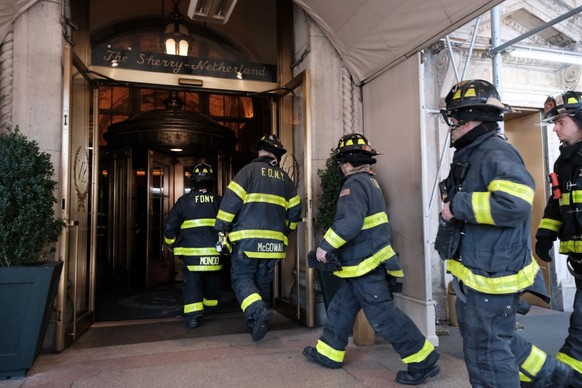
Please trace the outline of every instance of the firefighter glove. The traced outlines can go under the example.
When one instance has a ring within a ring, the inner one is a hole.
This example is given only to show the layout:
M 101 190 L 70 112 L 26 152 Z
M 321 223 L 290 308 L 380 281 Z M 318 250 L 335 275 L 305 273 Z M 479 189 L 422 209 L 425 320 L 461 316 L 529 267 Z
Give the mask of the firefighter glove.
M 342 268 L 338 258 L 335 254 L 329 252 L 326 254 L 326 258 L 327 262 L 323 263 L 317 260 L 316 256 L 316 252 L 317 251 L 313 250 L 308 253 L 308 263 L 309 267 L 324 271 L 332 272 L 341 270 Z
M 552 258 L 550 254 L 550 250 L 552 249 L 553 245 L 553 240 L 546 238 L 538 238 L 535 247 L 535 251 L 538 257 L 542 260 L 546 262 L 551 262 Z

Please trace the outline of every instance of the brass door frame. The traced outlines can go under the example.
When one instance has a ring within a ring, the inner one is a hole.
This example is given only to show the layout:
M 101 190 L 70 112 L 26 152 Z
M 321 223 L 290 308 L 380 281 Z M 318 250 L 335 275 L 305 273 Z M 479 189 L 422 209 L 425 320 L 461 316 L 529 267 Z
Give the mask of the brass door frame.
M 79 220 L 71 220 L 71 207 L 73 203 L 71 196 L 71 180 L 76 190 L 79 194 L 78 182 L 73 175 L 79 172 L 75 170 L 77 158 L 85 160 L 78 156 L 79 152 L 72 150 L 73 145 L 71 127 L 72 99 L 74 70 L 87 81 L 89 87 L 86 92 L 92 93 L 92 107 L 86 107 L 97 113 L 98 101 L 98 96 L 96 87 L 79 58 L 75 56 L 70 45 L 65 45 L 63 51 L 63 106 L 61 168 L 61 218 L 67 222 L 67 228 L 63 229 L 59 242 L 59 256 L 63 261 L 63 269 L 59 282 L 56 300 L 56 320 L 54 344 L 54 351 L 61 351 L 92 325 L 94 321 L 95 294 L 95 265 L 97 226 L 97 201 L 95 195 L 90 195 L 91 203 L 87 203 L 87 209 L 91 209 L 89 218 L 86 225 L 90 230 L 90 235 L 85 234 L 84 238 L 90 238 L 87 261 L 79 263 L 78 257 L 79 249 L 81 239 L 79 229 L 80 225 Z M 87 172 L 87 177 L 91 177 L 91 185 L 83 188 L 83 194 L 96 193 L 98 166 L 98 153 L 94 149 L 91 155 L 91 160 L 87 159 L 86 163 L 92 163 L 92 170 Z M 78 287 L 79 282 L 86 285 L 86 298 L 81 301 L 76 300 L 79 296 Z M 67 322 L 67 304 L 68 297 L 72 298 L 72 322 Z M 84 265 L 86 269 L 84 279 L 78 279 L 80 265 Z M 70 270 L 73 270 L 72 289 L 69 296 L 68 284 Z M 92 131 L 92 137 L 91 142 L 94 147 L 97 143 L 97 131 Z M 79 313 L 77 307 L 86 301 L 86 311 Z M 94 113 L 91 123 L 86 123 L 96 128 L 97 118 Z M 89 156 L 85 148 L 83 155 Z M 75 163 L 70 159 L 75 157 Z M 73 268 L 68 266 L 72 262 Z
M 294 78 L 282 88 L 278 89 L 274 94 L 273 127 L 279 129 L 279 135 L 283 144 L 290 150 L 292 156 L 295 149 L 303 148 L 303 167 L 299 182 L 303 184 L 298 191 L 302 196 L 303 216 L 301 224 L 295 233 L 296 243 L 294 254 L 296 293 L 296 305 L 282 299 L 279 293 L 281 282 L 281 276 L 286 276 L 280 268 L 276 277 L 274 286 L 277 310 L 288 316 L 293 317 L 309 327 L 315 327 L 314 276 L 314 269 L 309 267 L 307 263 L 307 252 L 313 248 L 314 238 L 314 218 L 312 206 L 313 191 L 312 178 L 312 141 L 309 92 L 310 88 L 309 71 L 305 70 Z M 301 288 L 302 274 L 305 279 L 305 308 L 301 309 L 301 300 L 303 296 Z M 293 97 L 291 101 L 284 99 L 289 96 Z M 294 131 L 295 127 L 300 127 L 301 131 Z M 295 93 L 301 88 L 302 93 Z

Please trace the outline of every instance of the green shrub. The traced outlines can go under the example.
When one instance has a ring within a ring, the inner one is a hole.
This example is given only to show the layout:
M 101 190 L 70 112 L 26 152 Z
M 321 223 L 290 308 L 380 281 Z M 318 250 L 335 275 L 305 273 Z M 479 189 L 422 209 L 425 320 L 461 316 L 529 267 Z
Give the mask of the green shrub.
M 40 151 L 37 142 L 28 140 L 17 128 L 0 134 L 0 267 L 19 266 L 39 262 L 43 251 L 47 244 L 57 241 L 64 225 L 63 221 L 54 217 L 54 205 L 57 201 L 54 195 L 57 183 L 53 179 L 54 169 L 48 153 Z
M 316 220 L 318 225 L 323 229 L 323 234 L 333 224 L 339 192 L 341 179 L 336 162 L 331 157 L 326 160 L 325 170 L 318 169 L 317 174 L 320 179 L 320 185 L 322 189 L 322 193 L 319 195 L 320 203 Z M 335 154 L 333 149 L 330 155 Z

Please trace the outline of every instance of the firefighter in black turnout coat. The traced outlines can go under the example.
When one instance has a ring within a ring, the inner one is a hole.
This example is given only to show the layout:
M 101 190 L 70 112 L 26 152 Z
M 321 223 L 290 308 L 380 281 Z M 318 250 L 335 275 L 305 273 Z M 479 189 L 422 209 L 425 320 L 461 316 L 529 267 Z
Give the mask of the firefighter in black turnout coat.
M 258 156 L 238 172 L 226 190 L 214 228 L 227 236 L 233 246 L 231 261 L 231 277 L 233 290 L 247 319 L 248 328 L 254 341 L 260 341 L 266 334 L 272 314 L 270 307 L 275 265 L 285 257 L 289 233 L 295 229 L 301 218 L 301 202 L 293 182 L 288 175 L 279 165 L 280 159 L 286 152 L 276 135 L 263 136 L 253 147 L 258 152 Z
M 575 279 L 576 289 L 570 321 L 569 334 L 564 344 L 556 356 L 557 359 L 571 366 L 574 371 L 574 378 L 573 387 L 582 387 L 582 93 L 577 91 L 569 91 L 553 98 L 549 97 L 544 105 L 544 123 L 554 125 L 553 129 L 561 143 L 559 156 L 555 162 L 553 172 L 550 176 L 550 180 L 552 187 L 552 194 L 547 202 L 542 219 L 536 234 L 536 252 L 541 259 L 548 262 L 552 260 L 551 252 L 555 240 L 559 238 L 559 253 L 567 255 L 568 269 Z
M 221 197 L 211 192 L 214 180 L 212 167 L 204 162 L 194 167 L 190 177 L 192 184 L 191 192 L 180 197 L 170 211 L 164 229 L 164 241 L 183 262 L 183 270 L 184 280 L 183 291 L 185 323 L 188 328 L 195 328 L 199 326 L 205 309 L 213 308 L 218 305 L 221 287 L 221 270 L 223 265 L 221 256 L 216 250 L 215 245 L 219 234 L 214 228 L 215 219 L 220 205 Z
M 342 268 L 333 274 L 343 279 L 343 283 L 333 298 L 328 309 L 326 323 L 316 347 L 307 346 L 302 353 L 310 360 L 328 368 L 341 368 L 345 351 L 358 311 L 362 308 L 373 329 L 393 345 L 409 370 L 397 372 L 396 381 L 402 384 L 415 385 L 423 383 L 427 378 L 435 376 L 441 371 L 438 363 L 439 355 L 432 345 L 422 334 L 410 318 L 394 305 L 387 276 L 403 277 L 398 257 L 391 245 L 391 235 L 384 197 L 382 191 L 371 170 L 371 165 L 377 161 L 373 158 L 378 154 L 362 134 L 352 133 L 341 138 L 334 156 L 344 176 L 338 199 L 334 223 L 326 232 L 316 251 L 316 259 L 325 264 L 328 253 L 337 254 Z
M 452 275 L 457 294 L 456 311 L 463 342 L 463 351 L 471 385 L 475 387 L 567 387 L 571 374 L 570 368 L 550 357 L 515 332 L 516 314 L 522 305 L 520 297 L 526 290 L 549 301 L 539 266 L 533 257 L 530 233 L 531 213 L 534 194 L 534 182 L 517 150 L 498 134 L 498 121 L 503 121 L 503 115 L 509 108 L 501 102 L 498 92 L 491 83 L 480 79 L 458 82 L 445 97 L 446 107 L 442 112 L 451 132 L 451 146 L 456 149 L 448 178 L 440 184 L 443 202 L 435 247 Z M 455 232 L 449 235 L 457 238 L 452 244 L 441 236 L 451 230 Z

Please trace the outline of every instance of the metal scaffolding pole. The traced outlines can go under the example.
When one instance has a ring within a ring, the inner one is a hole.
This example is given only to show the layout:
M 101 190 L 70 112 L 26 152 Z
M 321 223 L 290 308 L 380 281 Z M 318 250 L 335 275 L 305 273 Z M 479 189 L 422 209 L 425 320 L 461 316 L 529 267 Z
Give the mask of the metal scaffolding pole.
M 503 102 L 502 91 L 502 82 L 501 78 L 502 64 L 502 58 L 500 52 L 495 52 L 492 56 L 492 82 L 495 87 L 500 95 Z M 491 9 L 491 43 L 493 47 L 498 47 L 501 41 L 500 36 L 500 15 L 499 8 L 500 7 L 496 6 Z M 504 126 L 502 121 L 499 124 L 501 134 L 504 132 Z

